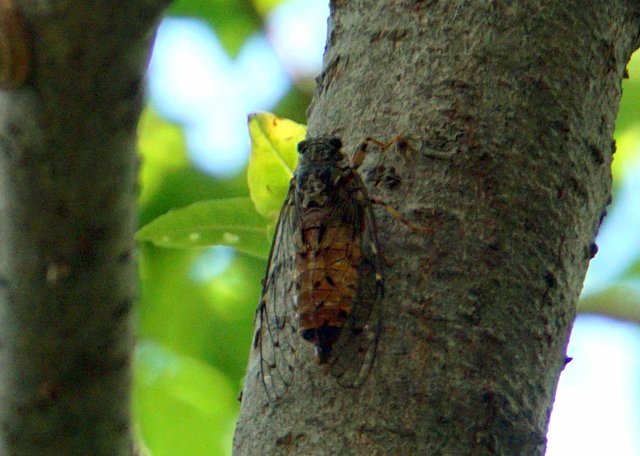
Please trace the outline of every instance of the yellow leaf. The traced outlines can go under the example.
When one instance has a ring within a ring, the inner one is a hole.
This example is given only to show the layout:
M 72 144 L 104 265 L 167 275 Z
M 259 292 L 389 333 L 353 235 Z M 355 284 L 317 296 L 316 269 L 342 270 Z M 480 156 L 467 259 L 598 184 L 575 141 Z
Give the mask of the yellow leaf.
M 258 212 L 263 215 L 274 219 L 279 212 L 289 187 L 289 183 L 298 161 L 297 144 L 305 138 L 307 127 L 287 119 L 280 118 L 270 113 L 257 113 L 249 115 L 248 122 L 250 136 L 252 145 L 247 175 L 251 198 Z

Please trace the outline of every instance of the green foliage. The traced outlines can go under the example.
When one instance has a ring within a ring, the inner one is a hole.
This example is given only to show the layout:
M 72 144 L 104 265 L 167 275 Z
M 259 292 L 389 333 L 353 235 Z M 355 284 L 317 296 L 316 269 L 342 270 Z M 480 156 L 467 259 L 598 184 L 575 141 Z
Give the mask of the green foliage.
M 169 15 L 192 17 L 202 19 L 211 25 L 223 46 L 231 56 L 236 55 L 248 37 L 252 34 L 261 30 L 262 24 L 262 19 L 254 7 L 252 2 L 244 0 L 175 0 L 168 11 Z
M 146 111 L 140 122 L 140 149 L 143 159 L 140 177 L 141 190 L 140 201 L 144 220 L 151 214 L 163 213 L 139 229 L 141 299 L 138 311 L 138 330 L 141 341 L 136 358 L 134 408 L 142 438 L 154 455 L 195 455 L 230 454 L 230 440 L 238 405 L 233 399 L 240 389 L 252 332 L 252 315 L 259 297 L 259 289 L 273 232 L 273 221 L 279 210 L 297 160 L 296 144 L 306 133 L 305 126 L 265 113 L 250 115 L 249 125 L 252 147 L 247 183 L 241 186 L 233 179 L 226 181 L 214 180 L 192 168 L 187 157 L 182 132 L 178 127 L 161 119 L 153 112 Z M 218 273 L 203 277 L 198 271 L 203 252 L 210 246 L 231 246 L 239 253 L 231 256 L 229 265 Z M 212 186 L 218 195 L 242 195 L 192 202 L 210 195 Z
M 628 174 L 628 170 L 637 170 L 640 162 L 640 52 L 636 52 L 632 57 L 627 67 L 630 78 L 623 81 L 622 88 L 624 96 L 621 98 L 619 111 L 616 123 L 615 137 L 617 146 L 612 166 L 615 188 L 617 188 L 622 179 Z
M 231 198 L 198 202 L 181 209 L 174 210 L 156 219 L 141 229 L 135 238 L 139 241 L 149 241 L 158 246 L 183 248 L 202 247 L 217 245 L 225 245 L 233 247 L 242 252 L 264 258 L 268 255 L 266 219 L 256 212 L 253 202 L 247 197 Z
M 253 0 L 253 3 L 257 11 L 259 11 L 263 16 L 270 12 L 274 9 L 279 5 L 285 2 L 282 0 Z
M 640 166 L 640 122 L 635 123 L 627 122 L 629 127 L 623 132 L 616 132 L 616 151 L 614 155 L 614 160 L 612 164 L 612 173 L 616 190 L 625 178 L 638 178 L 629 174 L 636 171 Z
M 232 434 L 239 406 L 236 398 L 241 388 L 253 331 L 253 320 L 275 220 L 297 161 L 296 143 L 306 134 L 303 126 L 264 113 L 253 116 L 252 136 L 260 148 L 252 150 L 252 168 L 228 179 L 215 178 L 194 167 L 188 155 L 182 128 L 165 120 L 148 108 L 139 122 L 140 178 L 140 229 L 139 233 L 140 297 L 137 309 L 138 349 L 136 353 L 133 399 L 134 412 L 140 437 L 154 456 L 171 455 L 205 456 L 230 454 Z M 209 24 L 230 56 L 236 55 L 248 37 L 264 28 L 264 17 L 283 0 L 176 0 L 167 14 L 200 19 Z M 312 88 L 307 84 L 294 89 L 278 107 L 278 112 L 302 121 Z M 220 245 L 232 246 L 235 253 L 223 252 L 227 262 L 214 272 L 203 270 L 204 257 Z
M 626 185 L 633 180 L 638 181 L 637 173 L 640 166 L 640 52 L 636 52 L 632 57 L 627 67 L 631 79 L 625 79 L 622 84 L 623 94 L 616 123 L 616 130 L 614 135 L 616 142 L 616 149 L 612 166 L 614 189 L 613 207 L 609 208 L 609 212 L 620 209 L 614 206 L 617 201 L 615 195 L 622 185 Z M 578 305 L 578 310 L 582 313 L 594 313 L 625 321 L 631 321 L 640 322 L 640 289 L 638 285 L 640 277 L 640 260 L 636 259 L 616 278 L 603 290 L 582 297 Z M 609 223 L 606 218 L 604 224 Z
M 157 113 L 148 109 L 142 114 L 138 127 L 139 137 L 138 146 L 141 157 L 140 182 L 140 220 L 143 225 L 174 208 L 186 206 L 197 201 L 249 195 L 244 173 L 229 179 L 216 179 L 193 167 L 187 153 L 183 132 L 180 127 L 159 117 Z
M 307 91 L 297 86 L 293 86 L 289 92 L 282 97 L 274 109 L 275 112 L 287 112 L 287 118 L 297 122 L 304 122 L 306 119 L 306 111 L 312 100 L 311 94 L 313 90 L 313 87 L 309 87 Z M 310 85 L 312 84 L 305 84 L 305 86 Z
M 226 51 L 233 57 L 237 54 L 246 40 L 249 36 L 260 31 L 263 27 L 263 17 L 283 1 L 281 0 L 175 0 L 167 12 L 170 15 L 197 18 L 205 21 L 212 27 Z
M 640 325 L 640 291 L 636 283 L 630 283 L 623 281 L 618 281 L 613 285 L 601 291 L 589 295 L 581 299 L 579 305 L 579 311 L 582 313 L 593 313 L 626 322 L 634 322 Z
M 181 209 L 173 210 L 157 218 L 138 231 L 136 237 L 137 241 L 148 241 L 160 247 L 186 248 L 224 245 L 234 247 L 239 251 L 259 257 L 266 258 L 268 251 L 267 232 L 269 221 L 265 216 L 275 220 L 285 197 L 298 159 L 296 147 L 306 134 L 306 127 L 289 120 L 280 118 L 269 113 L 260 113 L 249 115 L 249 131 L 252 143 L 252 150 L 247 173 L 250 197 L 231 198 L 197 202 Z M 142 176 L 153 183 L 153 178 L 143 171 Z
M 629 78 L 624 80 L 622 88 L 624 96 L 621 98 L 619 112 L 616 121 L 616 134 L 624 134 L 630 128 L 636 128 L 640 127 L 640 106 L 638 102 L 640 99 L 640 52 L 635 52 L 627 66 L 627 70 L 629 74 Z
M 176 353 L 151 342 L 144 342 L 138 345 L 135 358 L 134 401 L 134 413 L 139 417 L 144 417 L 140 421 L 140 430 L 145 439 L 145 444 L 151 449 L 154 456 L 197 455 L 218 455 L 231 454 L 222 436 L 231 432 L 229 424 L 233 419 L 236 409 L 233 389 L 225 375 L 200 360 Z
M 138 318 L 139 334 L 144 339 L 151 339 L 175 351 L 206 360 L 225 371 L 238 386 L 244 371 L 251 336 L 252 318 L 259 295 L 261 278 L 264 272 L 264 261 L 244 255 L 235 255 L 227 266 L 218 275 L 208 278 L 198 278 L 195 273 L 202 257 L 200 249 L 158 249 L 150 245 L 142 245 L 140 250 L 141 276 L 141 298 Z

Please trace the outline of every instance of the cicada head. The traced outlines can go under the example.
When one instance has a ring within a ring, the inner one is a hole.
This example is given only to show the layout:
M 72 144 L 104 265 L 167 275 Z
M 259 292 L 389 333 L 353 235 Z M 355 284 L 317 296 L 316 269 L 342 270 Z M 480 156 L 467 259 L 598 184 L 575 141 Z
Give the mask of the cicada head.
M 345 169 L 350 168 L 348 159 L 341 150 L 343 144 L 339 138 L 326 136 L 322 136 L 302 141 L 298 145 L 298 150 L 301 155 L 295 177 L 296 185 L 296 194 L 298 195 L 300 207 L 304 209 L 318 209 L 327 208 L 331 206 L 335 188 L 343 177 Z

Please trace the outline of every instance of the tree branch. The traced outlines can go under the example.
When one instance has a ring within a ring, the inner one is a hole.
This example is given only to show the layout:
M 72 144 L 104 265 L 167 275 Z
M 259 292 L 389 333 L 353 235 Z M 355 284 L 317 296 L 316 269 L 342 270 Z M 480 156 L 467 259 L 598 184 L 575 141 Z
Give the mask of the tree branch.
M 546 429 L 559 375 L 564 367 L 566 345 L 600 217 L 610 197 L 613 128 L 621 91 L 620 84 L 640 26 L 627 1 L 568 2 L 556 0 L 516 2 L 333 0 L 324 64 L 309 117 L 310 135 L 336 134 L 352 148 L 365 136 L 385 141 L 398 134 L 418 140 L 420 150 L 368 158 L 362 166 L 369 193 L 396 207 L 403 216 L 432 230 L 430 237 L 410 230 L 378 211 L 381 244 L 391 264 L 387 269 L 385 316 L 379 352 L 367 384 L 356 390 L 341 389 L 308 358 L 289 398 L 268 406 L 256 377 L 256 362 L 250 363 L 235 444 L 236 454 L 544 454 Z M 447 160 L 433 160 L 434 152 L 453 155 Z
M 29 34 L 32 59 L 26 84 L 20 89 L 0 93 L 0 228 L 0 421 L 2 454 L 76 455 L 124 455 L 133 453 L 129 408 L 131 353 L 133 343 L 129 313 L 136 294 L 133 234 L 135 226 L 135 190 L 137 179 L 136 126 L 141 104 L 143 74 L 156 23 L 166 0 L 77 2 L 69 0 L 17 1 L 24 25 Z

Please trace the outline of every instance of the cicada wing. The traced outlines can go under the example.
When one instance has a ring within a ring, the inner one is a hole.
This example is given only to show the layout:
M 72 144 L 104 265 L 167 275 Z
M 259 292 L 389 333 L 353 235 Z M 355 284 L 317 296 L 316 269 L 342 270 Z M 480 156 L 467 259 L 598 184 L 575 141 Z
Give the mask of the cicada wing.
M 289 191 L 278 220 L 269 259 L 260 302 L 256 317 L 257 330 L 254 339 L 254 351 L 258 351 L 260 358 L 260 373 L 267 397 L 272 401 L 282 397 L 293 381 L 295 367 L 297 339 L 297 318 L 295 294 L 295 262 L 296 250 L 295 237 L 299 230 L 299 222 L 293 196 L 294 191 L 293 186 Z
M 381 328 L 383 290 L 383 265 L 381 258 L 374 214 L 361 181 L 356 179 L 360 187 L 353 189 L 361 194 L 362 198 L 350 198 L 350 211 L 355 215 L 353 219 L 352 248 L 360 248 L 360 255 L 355 296 L 350 315 L 342 329 L 341 333 L 332 350 L 332 357 L 329 361 L 331 373 L 342 387 L 359 387 L 366 379 L 373 364 Z

